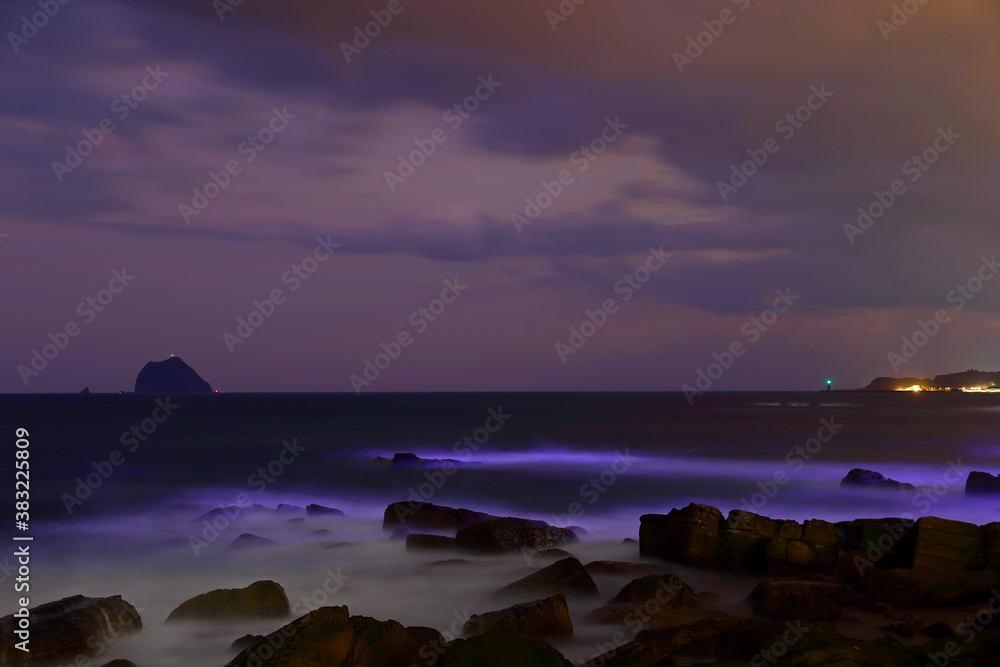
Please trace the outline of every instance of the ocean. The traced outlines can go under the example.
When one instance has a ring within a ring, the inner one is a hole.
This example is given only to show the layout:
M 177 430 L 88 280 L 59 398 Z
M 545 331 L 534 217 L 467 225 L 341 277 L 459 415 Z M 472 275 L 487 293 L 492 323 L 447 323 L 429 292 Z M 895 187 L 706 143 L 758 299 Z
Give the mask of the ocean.
M 639 517 L 697 502 L 787 519 L 940 516 L 982 524 L 1000 520 L 1000 497 L 964 495 L 965 478 L 971 470 L 1000 471 L 999 395 L 948 393 L 778 392 L 774 393 L 707 393 L 690 404 L 681 393 L 269 394 L 222 394 L 161 398 L 133 395 L 24 395 L 1 397 L 4 477 L 13 488 L 16 428 L 27 429 L 30 448 L 30 533 L 32 540 L 31 606 L 72 595 L 121 595 L 140 609 L 145 630 L 102 649 L 98 665 L 120 656 L 144 666 L 223 665 L 236 654 L 228 646 L 240 635 L 277 629 L 275 621 L 163 625 L 167 614 L 183 600 L 215 588 L 241 587 L 262 578 L 283 584 L 299 615 L 324 604 L 347 604 L 351 612 L 456 633 L 469 614 L 500 608 L 489 592 L 541 566 L 517 555 L 476 559 L 472 567 L 430 567 L 431 562 L 456 556 L 408 552 L 380 528 L 384 510 L 393 501 L 414 500 L 582 527 L 587 533 L 570 550 L 585 562 L 598 558 L 638 560 L 638 548 L 621 540 L 638 537 Z M 312 503 L 343 510 L 345 517 L 311 517 L 298 522 L 291 513 L 252 512 L 214 524 L 198 517 L 217 507 Z M 753 582 L 746 577 L 676 567 L 694 586 L 724 593 L 719 607 L 746 613 L 743 597 Z M 873 490 L 839 486 L 841 478 L 857 466 L 918 486 L 916 490 Z M 579 626 L 573 639 L 555 643 L 574 663 L 592 656 L 609 628 Z M 427 468 L 399 468 L 374 459 L 404 452 L 456 462 Z M 611 598 L 624 582 L 602 580 L 600 600 L 570 603 L 575 617 Z M 244 532 L 276 541 L 271 547 L 233 552 L 227 547 Z M 0 553 L 0 587 L 12 587 L 11 548 Z M 16 610 L 14 595 L 0 597 L 0 617 Z M 14 506 L 9 503 L 8 534 L 14 534 Z

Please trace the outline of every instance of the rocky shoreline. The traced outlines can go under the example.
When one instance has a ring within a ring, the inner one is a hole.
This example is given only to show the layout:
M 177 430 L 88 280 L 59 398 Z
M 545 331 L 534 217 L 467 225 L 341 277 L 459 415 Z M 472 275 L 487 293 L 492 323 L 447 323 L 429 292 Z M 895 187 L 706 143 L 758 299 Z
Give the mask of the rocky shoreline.
M 197 627 L 244 619 L 271 624 L 271 633 L 230 637 L 232 657 L 225 667 L 286 666 L 382 667 L 511 665 L 621 667 L 699 664 L 804 666 L 809 665 L 995 665 L 1000 631 L 990 625 L 1000 606 L 1000 522 L 981 525 L 934 517 L 790 522 L 736 509 L 725 515 L 715 507 L 697 504 L 640 517 L 638 537 L 619 546 L 631 559 L 586 561 L 578 558 L 588 538 L 583 529 L 407 500 L 387 506 L 381 528 L 406 557 L 433 556 L 429 566 L 475 572 L 479 563 L 505 559 L 523 560 L 528 567 L 524 577 L 493 581 L 490 603 L 445 631 L 354 614 L 333 595 L 330 604 L 296 615 L 280 582 L 263 579 L 237 589 L 217 589 L 177 601 L 164 623 Z M 104 663 L 93 659 L 117 638 L 139 635 L 152 623 L 121 597 L 87 598 L 79 595 L 31 608 L 32 653 L 17 651 L 10 640 L 19 620 L 14 615 L 0 619 L 4 642 L 0 656 L 1 666 L 87 664 L 126 667 L 132 663 L 120 659 Z M 747 578 L 752 587 L 742 610 L 724 606 L 725 574 Z M 565 649 L 584 628 L 605 638 L 575 664 L 564 656 Z M 341 516 L 339 510 L 313 505 L 307 517 Z M 852 471 L 853 484 L 885 480 Z M 251 543 L 243 548 L 267 551 L 269 540 Z M 197 518 L 218 516 L 229 508 L 221 508 Z

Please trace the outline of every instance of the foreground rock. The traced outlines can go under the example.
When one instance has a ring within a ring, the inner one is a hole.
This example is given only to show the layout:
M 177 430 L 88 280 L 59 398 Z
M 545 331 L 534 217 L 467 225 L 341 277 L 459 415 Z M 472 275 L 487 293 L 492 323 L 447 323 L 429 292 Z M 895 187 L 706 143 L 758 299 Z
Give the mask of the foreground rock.
M 498 518 L 488 514 L 460 508 L 453 508 L 425 502 L 404 501 L 390 504 L 384 512 L 383 523 L 383 529 L 387 531 L 395 530 L 401 527 L 409 529 L 453 532 L 475 523 Z
M 953 570 L 932 568 L 880 570 L 872 568 L 866 571 L 857 583 L 858 592 L 867 599 L 899 606 L 928 607 L 946 607 L 968 602 L 983 601 L 990 597 L 994 588 L 1000 585 L 1000 572 L 987 570 L 981 571 Z
M 500 629 L 507 629 L 537 638 L 568 636 L 573 635 L 573 626 L 567 606 L 565 595 L 559 594 L 543 599 L 515 605 L 505 609 L 471 616 L 463 628 L 463 636 L 473 636 Z
M 911 490 L 915 488 L 914 484 L 903 483 L 886 477 L 880 473 L 874 471 L 857 468 L 854 468 L 846 475 L 841 482 L 841 486 L 861 486 L 877 488 L 898 489 L 906 489 Z
M 554 648 L 545 641 L 506 629 L 498 629 L 467 639 L 458 639 L 451 643 L 435 664 L 442 667 L 573 667 L 572 663 L 567 660 Z M 426 659 L 421 664 L 430 664 Z
M 350 616 L 347 606 L 320 608 L 284 626 L 253 646 L 245 649 L 225 667 L 258 667 L 264 663 L 269 667 L 407 667 L 412 664 L 425 664 L 428 647 L 444 647 L 444 639 L 439 632 L 430 628 L 414 627 L 407 628 L 395 621 L 379 621 L 368 617 Z
M 822 582 L 797 580 L 773 580 L 762 582 L 755 587 L 749 597 L 754 606 L 754 614 L 791 619 L 831 621 L 841 617 L 841 610 L 838 605 L 846 603 L 849 598 L 847 590 L 838 584 Z
M 288 616 L 290 612 L 289 601 L 282 587 L 274 581 L 261 580 L 241 589 L 217 589 L 194 597 L 182 603 L 169 614 L 167 622 L 186 620 L 214 620 L 244 618 L 279 618 Z
M 590 622 L 609 625 L 622 624 L 635 628 L 651 625 L 671 623 L 675 624 L 710 618 L 729 616 L 721 612 L 704 610 L 699 607 L 697 597 L 693 590 L 685 581 L 671 574 L 642 576 L 630 582 L 607 604 L 587 614 L 584 618 Z
M 582 667 L 658 667 L 662 665 L 673 665 L 676 657 L 706 657 L 722 660 L 732 659 L 750 661 L 755 665 L 772 665 L 776 659 L 773 655 L 763 653 L 777 642 L 791 647 L 810 630 L 800 625 L 786 624 L 768 620 L 727 617 L 725 618 L 699 620 L 689 623 L 646 629 L 635 635 L 635 639 L 594 658 Z
M 960 569 L 980 569 L 984 563 L 984 537 L 982 529 L 977 525 L 969 523 L 932 517 L 921 517 L 916 525 L 914 552 L 912 566 L 916 568 L 926 567 Z
M 26 639 L 15 634 L 19 627 L 19 620 L 12 615 L 0 619 L 0 634 L 3 638 L 0 648 L 0 665 L 11 667 L 59 661 L 72 662 L 80 656 L 93 656 L 120 638 L 140 631 L 142 627 L 140 615 L 134 607 L 119 596 L 103 598 L 89 598 L 78 595 L 41 605 L 29 610 L 30 625 L 28 643 L 23 645 L 29 652 L 19 650 L 16 645 Z
M 578 559 L 570 557 L 558 561 L 506 586 L 499 589 L 496 594 L 502 596 L 527 596 L 564 594 L 583 596 L 590 596 L 598 594 L 598 588 L 588 572 Z
M 974 471 L 969 473 L 966 484 L 965 489 L 966 494 L 985 494 L 1000 493 L 1000 475 L 993 475 L 989 473 L 980 471 Z
M 214 392 L 211 385 L 203 379 L 188 365 L 179 357 L 174 356 L 162 361 L 156 362 L 148 362 L 137 375 L 134 388 L 135 394 L 152 394 L 164 396 L 178 394 L 205 394 Z
M 513 518 L 499 518 L 472 524 L 458 531 L 456 535 L 457 544 L 461 548 L 480 553 L 501 553 L 525 549 L 538 551 L 579 541 L 576 536 L 570 529 L 550 526 L 542 522 Z

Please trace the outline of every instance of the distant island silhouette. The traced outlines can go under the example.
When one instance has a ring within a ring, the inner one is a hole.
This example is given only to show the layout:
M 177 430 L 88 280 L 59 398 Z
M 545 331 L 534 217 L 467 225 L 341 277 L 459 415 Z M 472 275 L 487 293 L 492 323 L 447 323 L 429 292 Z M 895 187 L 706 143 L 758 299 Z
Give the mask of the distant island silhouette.
M 170 394 L 200 394 L 213 393 L 213 387 L 179 357 L 172 356 L 162 361 L 156 362 L 150 361 L 142 368 L 137 377 L 135 383 L 134 393 L 163 395 Z
M 901 378 L 887 377 L 878 377 L 858 391 L 900 391 L 917 388 L 924 390 L 940 391 L 967 388 L 986 388 L 1000 384 L 1000 371 L 981 371 L 977 369 L 971 369 L 964 371 L 940 375 L 930 378 L 905 377 Z

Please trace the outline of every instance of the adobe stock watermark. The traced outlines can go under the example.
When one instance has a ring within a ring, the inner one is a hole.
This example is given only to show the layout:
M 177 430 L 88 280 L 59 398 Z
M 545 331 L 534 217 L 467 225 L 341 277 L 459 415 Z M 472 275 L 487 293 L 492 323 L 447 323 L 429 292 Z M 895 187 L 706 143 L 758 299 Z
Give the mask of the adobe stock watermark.
M 384 178 L 389 189 L 392 193 L 409 178 L 435 154 L 439 145 L 444 144 L 450 138 L 445 127 L 436 127 L 426 138 L 414 140 L 415 149 L 404 155 L 399 153 L 396 171 L 384 171 Z M 479 110 L 483 102 L 489 99 L 502 83 L 493 79 L 493 74 L 478 77 L 478 85 L 471 94 L 442 113 L 442 120 L 453 131 L 457 131 L 472 114 Z
M 834 416 L 822 418 L 814 436 L 807 439 L 787 452 L 783 459 L 787 469 L 778 468 L 769 479 L 761 480 L 756 483 L 759 490 L 751 494 L 749 498 L 741 497 L 741 509 L 747 512 L 758 513 L 776 496 L 779 490 L 790 482 L 794 474 L 800 471 L 819 454 L 824 445 L 828 443 L 844 428 L 844 424 L 838 423 Z
M 905 0 L 901 3 L 892 5 L 892 11 L 889 16 L 888 20 L 884 18 L 879 19 L 876 23 L 876 27 L 879 29 L 884 41 L 888 42 L 893 33 L 898 31 L 909 22 L 910 18 L 917 14 L 923 6 L 929 0 Z
M 734 364 L 737 359 L 745 354 L 749 346 L 757 342 L 778 320 L 780 316 L 788 312 L 800 298 L 800 295 L 793 294 L 789 288 L 775 290 L 776 297 L 770 307 L 766 308 L 743 323 L 740 330 L 747 343 L 740 339 L 733 340 L 728 347 L 721 352 L 713 352 L 713 360 L 704 368 L 697 368 L 694 386 L 685 383 L 681 388 L 689 405 L 693 405 L 694 398 L 711 389 L 715 382 L 723 376 Z
M 569 356 L 575 354 L 606 325 L 610 317 L 618 313 L 619 305 L 614 298 L 605 299 L 596 310 L 585 310 L 585 318 L 579 326 L 570 326 L 567 342 L 559 341 L 555 342 L 555 351 L 561 362 L 566 365 Z M 664 251 L 662 244 L 659 248 L 649 247 L 649 253 L 644 262 L 637 266 L 614 284 L 614 292 L 622 296 L 622 302 L 629 302 L 635 295 L 651 278 L 653 274 L 663 267 L 672 254 Z
M 274 315 L 278 307 L 286 303 L 288 296 L 282 288 L 273 288 L 264 299 L 252 301 L 253 309 L 245 316 L 237 317 L 234 332 L 225 331 L 222 335 L 222 340 L 231 354 L 235 352 L 236 347 L 246 342 L 269 319 Z M 281 283 L 289 286 L 289 293 L 295 292 L 318 271 L 321 265 L 329 259 L 340 244 L 331 241 L 331 235 L 316 238 L 317 243 L 312 252 L 298 263 L 294 264 L 281 274 Z
M 453 462 L 445 460 L 439 467 L 424 472 L 425 481 L 415 488 L 410 486 L 407 500 L 404 504 L 394 503 L 397 518 L 401 524 L 406 517 L 415 514 L 420 503 L 429 502 L 460 468 Z M 512 418 L 511 414 L 504 413 L 502 406 L 487 409 L 487 416 L 482 425 L 455 442 L 452 447 L 452 453 L 460 462 L 469 462 L 473 454 L 487 444 L 492 436 Z
M 680 73 L 684 72 L 686 67 L 692 64 L 706 52 L 722 35 L 728 26 L 734 24 L 739 15 L 731 9 L 726 8 L 719 14 L 718 18 L 704 20 L 702 24 L 705 29 L 693 35 L 688 36 L 686 40 L 687 45 L 683 51 L 676 51 L 672 53 L 673 60 Z M 751 4 L 750 0 L 731 0 L 741 12 L 749 8 Z
M 21 20 L 21 26 L 19 32 L 8 32 L 7 37 L 15 54 L 19 53 L 22 46 L 27 44 L 60 13 L 63 6 L 68 5 L 71 0 L 38 0 L 37 5 L 41 10 L 30 15 L 24 15 Z
M 83 164 L 84 160 L 94 153 L 95 149 L 102 144 L 105 138 L 118 128 L 110 115 L 100 120 L 95 127 L 82 130 L 83 139 L 76 144 L 66 146 L 66 155 L 63 161 L 53 161 L 51 165 L 57 181 L 61 184 L 65 177 Z M 146 100 L 151 92 L 157 89 L 170 74 L 161 70 L 159 65 L 145 67 L 146 74 L 128 91 L 115 98 L 109 105 L 110 111 L 119 122 L 124 122 L 139 105 Z
M 902 336 L 900 349 L 887 352 L 887 359 L 895 372 L 911 360 L 939 334 L 943 327 L 951 322 L 953 316 L 944 308 L 937 309 L 932 317 L 926 320 L 918 319 L 914 330 L 911 334 Z M 955 313 L 961 311 L 1000 271 L 1000 265 L 995 254 L 990 257 L 983 256 L 979 267 L 968 279 L 958 284 L 945 295 L 945 302 L 952 306 Z
M 540 184 L 541 188 L 536 195 L 525 198 L 525 206 L 522 212 L 510 214 L 510 218 L 519 235 L 523 233 L 523 228 L 533 223 L 565 192 L 566 188 L 574 183 L 576 177 L 571 169 L 564 169 L 551 181 L 542 180 Z M 620 122 L 620 116 L 605 119 L 605 124 L 599 135 L 586 144 L 582 145 L 568 157 L 568 161 L 578 174 L 582 174 L 624 134 L 630 125 Z
M 722 201 L 727 202 L 730 196 L 738 192 L 762 168 L 767 164 L 771 156 L 779 152 L 782 147 L 777 138 L 772 136 L 762 142 L 761 147 L 747 149 L 746 154 L 750 157 L 738 165 L 734 163 L 730 168 L 730 175 L 727 181 L 717 180 L 716 187 Z M 811 86 L 809 95 L 803 104 L 778 119 L 773 126 L 785 141 L 789 140 L 812 119 L 815 113 L 824 107 L 833 94 L 827 90 L 824 83 L 819 86 Z
M 586 0 L 561 0 L 555 10 L 550 9 L 545 11 L 544 15 L 552 31 L 556 31 L 561 24 L 566 22 Z
M 66 322 L 62 329 L 54 333 L 50 331 L 47 335 L 49 342 L 31 350 L 31 357 L 27 364 L 20 364 L 15 368 L 25 386 L 49 366 L 69 345 L 72 339 L 80 335 L 83 330 L 81 323 L 74 318 Z M 93 322 L 135 278 L 124 266 L 121 270 L 116 269 L 111 271 L 111 277 L 106 287 L 99 290 L 93 295 L 87 297 L 77 305 L 75 312 L 82 320 L 83 326 Z
M 167 396 L 165 400 L 160 398 L 155 399 L 155 406 L 150 415 L 121 434 L 119 441 L 125 450 L 113 449 L 103 461 L 91 461 L 92 472 L 83 477 L 75 478 L 76 485 L 72 493 L 63 493 L 60 498 L 63 503 L 68 515 L 72 515 L 76 507 L 80 506 L 94 494 L 125 462 L 125 453 L 131 454 L 136 452 L 140 446 L 156 433 L 160 426 L 169 419 L 180 406 L 172 402 L 171 397 Z
M 403 13 L 405 6 L 402 0 L 389 0 L 384 9 L 369 11 L 373 20 L 354 27 L 353 38 L 350 42 L 342 41 L 339 45 L 347 63 L 350 64 L 355 56 L 360 55 L 382 32 L 386 28 L 391 24 L 395 17 Z
M 227 14 L 233 13 L 238 8 L 244 4 L 244 0 L 213 0 L 212 5 L 220 22 L 224 22 Z
M 297 116 L 288 112 L 287 105 L 280 110 L 276 107 L 272 109 L 272 118 L 254 134 L 250 135 L 236 147 L 236 153 L 244 159 L 242 163 L 237 159 L 231 159 L 218 171 L 209 170 L 209 179 L 203 186 L 192 188 L 193 195 L 190 204 L 182 202 L 178 206 L 178 210 L 185 224 L 190 224 L 192 217 L 200 215 L 222 192 L 230 186 L 234 177 L 242 173 L 244 166 L 251 163 L 273 143 L 278 135 L 284 131 Z
M 383 341 L 379 346 L 382 351 L 371 358 L 364 359 L 362 374 L 351 374 L 348 379 L 357 396 L 370 386 L 401 356 L 404 350 L 414 343 L 415 335 L 422 334 L 469 288 L 459 282 L 459 277 L 445 280 L 439 297 L 431 300 L 426 306 L 422 306 L 409 315 L 408 322 L 414 333 L 404 328 L 387 343 Z
M 587 509 L 597 503 L 639 459 L 630 455 L 630 448 L 623 451 L 616 450 L 613 462 L 581 485 L 578 492 L 580 499 L 586 501 L 586 505 L 576 500 L 569 504 L 565 513 L 551 515 L 549 522 L 551 527 L 566 528 L 573 524 L 586 513 Z M 520 551 L 527 564 L 531 566 L 533 559 L 541 550 L 535 548 L 524 546 Z
M 232 505 L 226 506 L 209 519 L 201 519 L 201 532 L 188 535 L 188 543 L 196 557 L 222 536 L 243 513 L 243 509 L 253 505 L 251 498 L 246 492 L 240 492 Z M 264 466 L 260 467 L 246 478 L 246 485 L 254 490 L 258 494 L 262 493 L 272 484 L 307 450 L 306 446 L 298 445 L 297 438 L 282 441 L 282 448 L 276 456 Z
M 858 206 L 856 224 L 846 223 L 843 226 L 848 241 L 853 245 L 858 237 L 865 233 L 895 205 L 908 191 L 908 184 L 902 179 L 894 179 L 886 190 L 873 192 L 874 200 L 865 206 Z M 962 137 L 953 131 L 952 126 L 938 128 L 936 137 L 920 154 L 915 154 L 901 166 L 901 171 L 911 185 L 920 180 L 941 157 L 945 153 Z

